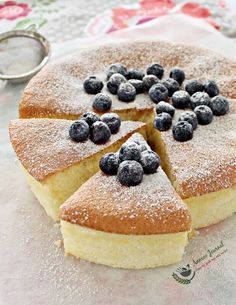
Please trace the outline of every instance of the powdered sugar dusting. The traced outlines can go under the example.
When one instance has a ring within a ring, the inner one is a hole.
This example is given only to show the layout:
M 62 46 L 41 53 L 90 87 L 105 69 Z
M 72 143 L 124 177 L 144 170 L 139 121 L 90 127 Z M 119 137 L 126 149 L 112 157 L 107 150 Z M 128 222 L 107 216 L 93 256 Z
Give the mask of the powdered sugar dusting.
M 185 206 L 175 192 L 168 179 L 160 167 L 155 174 L 144 175 L 143 180 L 139 185 L 130 187 L 123 186 L 118 180 L 116 176 L 109 176 L 99 172 L 85 183 L 62 207 L 62 219 L 78 224 L 103 231 L 127 234 L 145 234 L 166 233 L 182 231 L 188 230 L 190 225 L 190 218 Z M 128 140 L 130 141 L 138 139 L 141 143 L 146 144 L 141 135 L 135 134 Z
M 26 119 L 24 120 L 15 120 L 10 122 L 10 134 L 12 143 L 18 158 L 21 163 L 34 178 L 41 181 L 50 175 L 55 173 L 79 162 L 89 157 L 123 139 L 130 135 L 135 131 L 139 130 L 144 124 L 140 122 L 122 122 L 121 126 L 118 132 L 112 135 L 110 139 L 104 144 L 95 144 L 89 139 L 83 142 L 76 142 L 70 139 L 69 134 L 69 128 L 73 121 L 64 120 L 44 119 Z
M 144 69 L 152 62 L 158 62 L 164 66 L 165 70 L 165 77 L 168 77 L 170 69 L 174 66 L 178 66 L 185 71 L 187 80 L 194 78 L 204 81 L 208 79 L 214 79 L 219 85 L 221 93 L 227 97 L 236 98 L 236 63 L 225 58 L 211 51 L 189 46 L 164 42 L 143 42 L 133 42 L 101 46 L 79 52 L 48 66 L 35 77 L 31 80 L 26 89 L 22 100 L 20 104 L 20 112 L 23 117 L 34 117 L 58 115 L 61 117 L 67 117 L 70 115 L 79 115 L 92 109 L 91 95 L 85 93 L 83 89 L 82 82 L 87 76 L 97 74 L 103 81 L 105 78 L 105 72 L 111 63 L 117 62 L 121 62 L 129 68 L 134 67 Z M 147 94 L 141 94 L 136 97 L 135 101 L 128 103 L 124 103 L 119 101 L 116 96 L 111 95 L 112 101 L 112 111 L 117 111 L 127 109 L 142 109 L 151 108 L 153 104 Z M 107 91 L 104 85 L 103 91 Z
M 128 68 L 133 67 L 144 69 L 150 62 L 157 61 L 165 67 L 165 76 L 169 75 L 169 70 L 175 65 L 185 70 L 187 79 L 195 78 L 204 81 L 208 79 L 214 79 L 219 85 L 221 93 L 227 97 L 236 98 L 236 63 L 229 60 L 211 51 L 196 48 L 191 46 L 177 45 L 164 42 L 136 42 L 117 45 L 103 46 L 96 48 L 82 51 L 52 65 L 47 68 L 32 80 L 26 90 L 21 107 L 35 108 L 38 116 L 45 115 L 65 115 L 70 114 L 77 115 L 86 110 L 91 110 L 91 96 L 84 93 L 82 86 L 83 79 L 89 75 L 95 74 L 104 79 L 104 72 L 111 63 L 119 61 L 125 64 Z M 212 124 L 205 126 L 200 126 L 195 132 L 193 140 L 185 143 L 174 142 L 171 131 L 165 132 L 162 135 L 167 145 L 167 151 L 179 194 L 184 198 L 199 195 L 228 187 L 235 184 L 235 134 L 234 130 L 235 120 L 235 113 L 232 105 L 230 114 L 224 117 L 215 117 Z M 153 181 L 156 174 L 144 177 L 143 183 L 136 187 L 126 188 L 120 185 L 115 177 L 107 177 L 99 172 L 94 178 L 94 186 L 99 185 L 97 192 L 103 202 L 109 182 L 109 188 L 113 189 L 111 196 L 111 202 L 114 195 L 114 203 L 119 198 L 126 206 L 116 205 L 116 214 L 113 209 L 111 215 L 118 215 L 120 220 L 128 214 L 129 221 L 136 220 L 132 227 L 134 231 L 141 230 L 137 222 L 138 214 L 128 212 L 133 210 L 131 204 L 136 197 L 138 203 L 134 204 L 137 213 L 142 211 L 145 218 L 151 223 L 163 213 L 154 214 L 161 206 L 160 202 L 164 202 L 165 212 L 167 205 L 171 212 L 172 207 L 167 200 L 171 197 L 167 187 L 174 191 L 169 183 L 160 183 L 166 179 L 158 179 L 157 185 Z M 113 96 L 113 111 L 133 108 L 140 109 L 153 107 L 148 96 L 140 95 L 133 103 L 122 103 Z M 80 218 L 81 211 L 76 210 L 74 221 L 78 219 L 86 226 L 89 222 L 92 216 L 86 213 Z M 41 167 L 44 177 L 47 165 L 42 162 L 42 154 L 40 153 L 39 159 L 32 157 L 32 164 L 36 162 Z M 64 149 L 64 145 L 62 141 L 56 146 L 65 158 L 71 160 Z M 90 201 L 93 191 L 88 195 L 85 189 L 90 187 L 87 182 L 82 188 L 85 194 L 84 201 Z M 83 159 L 90 149 L 87 145 L 79 148 Z M 57 158 L 52 154 L 53 163 L 62 162 L 59 152 Z M 110 218 L 108 202 L 103 207 L 104 212 L 108 208 L 106 217 Z M 172 198 L 174 204 L 174 212 L 176 212 L 176 196 L 173 191 Z M 158 228 L 159 232 L 163 229 L 166 233 L 165 222 L 162 218 L 162 227 Z M 151 210 L 152 205 L 147 202 L 154 202 L 155 211 Z M 93 211 L 99 210 L 100 204 Z M 96 198 L 93 198 L 93 203 L 96 204 Z M 56 148 L 52 145 L 51 151 Z M 143 208 L 148 206 L 146 212 Z M 101 181 L 104 181 L 105 189 Z M 129 207 L 127 212 L 125 206 Z M 71 152 L 75 148 L 71 147 Z M 97 220 L 98 215 L 94 215 Z M 160 184 L 163 188 L 159 189 Z M 34 166 L 31 167 L 34 172 Z M 162 173 L 160 168 L 158 172 Z M 123 210 L 126 214 L 122 214 Z
M 225 296 L 230 296 L 227 300 L 229 304 L 233 304 L 235 296 L 234 292 L 236 267 L 235 262 L 236 246 L 236 214 L 226 220 L 201 231 L 201 234 L 191 241 L 188 245 L 183 260 L 178 264 L 151 270 L 121 270 L 87 262 L 83 260 L 64 256 L 63 249 L 54 245 L 55 241 L 61 238 L 58 227 L 53 226 L 52 222 L 34 197 L 27 186 L 18 164 L 14 163 L 14 155 L 9 155 L 8 159 L 2 160 L 1 186 L 8 186 L 2 188 L 0 209 L 1 229 L 0 241 L 1 247 L 0 259 L 1 263 L 0 269 L 1 273 L 0 282 L 2 303 L 9 305 L 17 304 L 19 299 L 23 305 L 42 304 L 59 305 L 124 304 L 127 299 L 130 305 L 159 304 L 168 300 L 169 304 L 175 304 L 178 298 L 177 304 L 190 304 L 194 300 L 195 304 L 225 304 Z M 215 247 L 222 240 L 228 249 L 227 253 L 199 271 L 190 285 L 181 285 L 174 280 L 171 275 L 179 266 L 185 266 L 198 258 L 204 255 L 207 250 Z M 200 297 L 204 289 L 204 296 Z
M 166 153 L 173 171 L 173 177 L 178 192 L 182 198 L 186 198 L 200 195 L 234 186 L 236 183 L 236 131 L 235 127 L 236 121 L 236 101 L 230 101 L 230 113 L 220 117 L 214 116 L 212 123 L 208 125 L 204 126 L 199 125 L 195 132 L 192 140 L 183 143 L 174 141 L 171 130 L 160 133 L 165 145 Z M 175 121 L 176 121 L 182 111 L 178 111 L 175 115 Z

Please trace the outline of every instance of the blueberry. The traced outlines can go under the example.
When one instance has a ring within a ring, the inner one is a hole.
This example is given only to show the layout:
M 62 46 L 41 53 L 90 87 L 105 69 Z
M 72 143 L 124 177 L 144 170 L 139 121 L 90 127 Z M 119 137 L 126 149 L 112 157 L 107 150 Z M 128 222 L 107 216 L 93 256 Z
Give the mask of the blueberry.
M 144 91 L 149 91 L 149 90 L 153 85 L 158 83 L 159 81 L 159 79 L 154 75 L 146 75 L 145 77 L 144 75 L 142 82 L 143 80 L 143 87 Z
M 181 142 L 184 142 L 192 139 L 193 135 L 193 128 L 191 124 L 186 121 L 178 121 L 173 127 L 172 131 L 174 139 Z
M 79 120 L 75 122 L 70 126 L 69 133 L 70 138 L 77 142 L 84 141 L 89 138 L 89 125 L 83 120 Z
M 175 93 L 173 92 L 179 91 L 180 88 L 179 83 L 175 80 L 171 78 L 168 78 L 164 80 L 163 79 L 162 83 L 168 90 L 168 94 L 170 97 Z
M 203 85 L 200 81 L 196 80 L 191 80 L 186 84 L 185 89 L 190 95 L 192 95 L 196 92 L 199 92 L 204 90 L 204 86 Z
M 197 92 L 195 93 L 191 96 L 190 105 L 192 109 L 196 109 L 194 108 L 201 105 L 204 105 L 209 106 L 210 104 L 211 99 L 210 99 L 209 95 L 205 92 Z
M 149 95 L 151 99 L 154 103 L 157 103 L 161 101 L 166 101 L 168 97 L 168 91 L 166 87 L 162 84 L 160 83 L 156 83 L 158 84 L 154 84 L 149 90 Z
M 134 79 L 130 79 L 128 82 L 132 85 L 133 85 L 136 90 L 137 95 L 138 93 L 142 93 L 143 91 L 143 82 L 142 80 Z
M 119 181 L 122 185 L 129 186 L 134 186 L 140 184 L 143 178 L 143 169 L 141 165 L 141 164 L 134 160 L 129 160 L 127 161 L 123 161 L 119 166 L 117 174 L 117 177 Z
M 170 114 L 164 112 L 157 115 L 154 120 L 153 126 L 160 131 L 165 131 L 169 129 L 171 127 L 172 123 L 172 118 Z
M 121 120 L 118 114 L 114 113 L 106 113 L 102 115 L 100 119 L 101 119 L 101 121 L 107 124 L 112 134 L 116 133 L 119 129 L 121 124 Z
M 85 112 L 80 118 L 80 120 L 85 120 L 88 125 L 90 126 L 95 122 L 100 120 L 100 118 L 96 113 L 92 112 Z
M 148 75 L 150 75 L 148 74 L 154 75 L 160 79 L 162 78 L 164 74 L 164 70 L 162 66 L 160 64 L 156 63 L 152 63 L 149 67 L 148 65 L 147 71 L 146 71 Z
M 113 175 L 117 174 L 117 172 L 119 165 L 119 158 L 118 154 L 112 153 L 107 153 L 101 158 L 99 164 L 100 168 L 104 173 L 109 175 Z
M 210 107 L 213 113 L 213 114 L 218 116 L 226 114 L 229 110 L 229 101 L 225 98 L 222 96 L 216 96 L 212 98 L 210 103 Z
M 110 92 L 110 93 L 115 94 L 117 94 L 117 91 L 120 84 L 126 82 L 126 78 L 121 74 L 117 73 L 114 73 L 109 79 L 109 81 L 107 83 L 107 87 Z
M 210 80 L 206 82 L 204 86 L 204 89 L 207 94 L 211 97 L 213 97 L 219 95 L 219 89 L 215 81 L 211 80 Z
M 187 111 L 183 112 L 180 116 L 178 120 L 181 121 L 186 121 L 191 124 L 194 130 L 197 128 L 198 122 L 196 114 L 192 111 Z
M 151 174 L 155 173 L 160 164 L 160 159 L 158 155 L 153 151 L 147 150 L 146 150 L 142 152 L 141 157 L 141 162 L 140 162 L 143 168 L 145 174 Z
M 178 82 L 180 86 L 182 84 L 185 79 L 185 75 L 184 71 L 178 68 L 173 68 L 172 70 L 171 68 L 170 74 L 170 78 L 172 78 Z
M 111 135 L 110 129 L 109 129 L 108 125 L 101 121 L 96 121 L 90 128 L 90 137 L 91 141 L 92 141 L 97 144 L 103 143 L 109 140 L 109 139 Z
M 102 88 L 103 88 L 103 84 L 101 80 L 100 80 L 95 76 L 88 76 L 90 77 L 86 78 L 83 84 L 84 89 L 87 93 L 92 94 L 96 94 L 100 92 L 101 92 Z
M 172 97 L 172 103 L 174 107 L 180 109 L 184 109 L 188 107 L 190 103 L 190 96 L 187 91 L 180 90 L 175 92 Z
M 156 105 L 156 113 L 159 114 L 163 112 L 167 113 L 171 115 L 171 117 L 173 117 L 175 112 L 175 108 L 170 104 L 166 102 L 162 101 L 160 102 Z
M 111 65 L 108 70 L 107 75 L 107 80 L 109 80 L 109 79 L 114 73 L 118 73 L 121 74 L 126 77 L 127 73 L 127 69 L 126 68 L 123 64 L 119 63 L 115 63 Z
M 129 71 L 128 69 L 127 78 L 128 79 L 133 79 L 142 80 L 144 76 L 144 75 L 143 71 L 142 71 L 138 69 L 130 69 Z
M 103 93 L 99 93 L 94 97 L 93 101 L 93 105 L 92 103 L 93 108 L 100 112 L 104 112 L 105 111 L 110 110 L 112 103 L 112 101 L 109 95 Z
M 119 100 L 126 102 L 129 102 L 134 100 L 136 96 L 136 91 L 134 87 L 134 86 L 127 82 L 128 83 L 121 83 L 118 89 L 117 93 Z
M 213 116 L 212 110 L 207 106 L 205 105 L 200 105 L 195 108 L 194 111 L 197 117 L 198 121 L 198 123 L 202 125 L 206 125 L 212 122 Z
M 130 160 L 135 160 L 139 162 L 141 158 L 141 152 L 140 147 L 136 142 L 132 141 L 128 142 L 127 142 L 122 145 L 119 152 L 119 157 L 121 161 Z
M 148 150 L 147 144 L 146 146 L 144 143 L 140 143 L 138 140 L 134 140 L 135 143 L 139 145 L 139 148 L 141 152 L 146 151 L 144 150 Z

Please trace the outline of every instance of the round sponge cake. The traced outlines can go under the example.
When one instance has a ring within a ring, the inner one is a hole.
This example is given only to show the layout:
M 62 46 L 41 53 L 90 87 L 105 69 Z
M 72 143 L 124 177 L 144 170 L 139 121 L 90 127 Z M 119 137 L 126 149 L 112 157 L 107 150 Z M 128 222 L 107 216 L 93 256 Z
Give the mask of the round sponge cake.
M 151 62 L 159 62 L 165 69 L 164 78 L 169 76 L 170 69 L 177 66 L 185 71 L 186 79 L 181 88 L 182 90 L 189 79 L 196 79 L 201 81 L 214 80 L 218 84 L 221 94 L 230 99 L 230 111 L 226 116 L 218 117 L 214 116 L 213 122 L 206 126 L 198 126 L 191 141 L 181 143 L 174 140 L 170 131 L 160 132 L 152 128 L 154 116 L 154 104 L 147 94 L 138 94 L 134 101 L 127 103 L 121 102 L 116 96 L 109 93 L 105 85 L 102 91 L 110 95 L 112 100 L 111 111 L 119 114 L 122 120 L 142 121 L 148 124 L 135 131 L 147 134 L 148 141 L 154 150 L 160 154 L 163 171 L 160 167 L 154 175 L 145 175 L 142 183 L 134 187 L 125 187 L 119 184 L 116 177 L 107 176 L 98 171 L 98 164 L 101 154 L 97 154 L 95 159 L 93 155 L 86 164 L 87 169 L 95 164 L 86 179 L 81 179 L 81 165 L 65 180 L 73 184 L 70 194 L 75 193 L 62 206 L 60 212 L 62 233 L 66 252 L 90 261 L 123 268 L 146 268 L 175 263 L 181 259 L 187 240 L 187 236 L 191 226 L 195 228 L 203 227 L 219 221 L 231 215 L 236 211 L 235 195 L 236 191 L 236 127 L 235 123 L 236 103 L 236 63 L 211 51 L 181 44 L 173 44 L 165 42 L 146 42 L 143 41 L 100 46 L 82 50 L 48 66 L 31 80 L 25 90 L 19 106 L 19 114 L 22 118 L 49 118 L 48 121 L 61 121 L 64 125 L 71 124 L 57 119 L 78 119 L 84 112 L 93 110 L 91 100 L 92 96 L 86 93 L 83 88 L 83 80 L 90 75 L 97 75 L 102 81 L 106 81 L 106 70 L 113 63 L 120 62 L 130 68 L 138 68 L 144 71 Z M 40 148 L 32 145 L 24 155 L 22 160 L 26 164 L 40 154 L 39 169 L 42 165 L 46 172 L 50 167 L 44 161 L 50 157 L 59 167 L 58 173 L 64 175 L 64 152 L 68 156 L 69 147 L 59 153 L 58 158 L 44 150 L 45 155 L 41 154 Z M 18 124 L 13 123 L 10 129 L 13 144 L 18 156 L 22 157 L 21 147 L 28 147 L 27 142 L 20 141 L 15 145 L 19 129 Z M 51 198 L 59 193 L 61 187 L 67 191 L 67 184 L 59 178 L 51 182 L 57 191 L 53 189 Z M 57 220 L 59 205 L 68 197 L 69 193 L 59 201 L 53 214 Z M 50 172 L 48 177 L 39 178 L 43 184 L 53 176 Z M 117 150 L 124 139 L 112 147 Z M 81 150 L 82 155 L 87 152 L 86 144 Z M 174 121 L 178 120 L 178 111 L 175 112 Z M 40 126 L 33 131 L 36 136 Z M 54 135 L 48 133 L 49 141 Z M 36 169 L 32 164 L 31 173 Z M 137 139 L 142 137 L 136 134 Z M 67 157 L 66 162 L 71 162 Z

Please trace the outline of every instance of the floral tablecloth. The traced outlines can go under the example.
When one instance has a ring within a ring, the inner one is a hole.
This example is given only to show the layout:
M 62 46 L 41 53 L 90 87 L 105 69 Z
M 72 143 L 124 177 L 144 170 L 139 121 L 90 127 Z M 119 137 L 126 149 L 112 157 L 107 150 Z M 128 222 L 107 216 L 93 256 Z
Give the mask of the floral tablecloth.
M 60 42 L 84 36 L 102 34 L 127 27 L 146 22 L 154 18 L 173 13 L 186 14 L 198 18 L 206 19 L 210 24 L 220 30 L 226 35 L 236 39 L 236 0 L 198 0 L 194 1 L 178 0 L 123 0 L 121 6 L 121 1 L 117 0 L 100 0 L 98 5 L 98 0 L 25 0 L 23 1 L 0 1 L 0 32 L 16 28 L 18 29 L 27 28 L 33 25 L 40 28 L 40 32 L 44 34 L 51 42 Z

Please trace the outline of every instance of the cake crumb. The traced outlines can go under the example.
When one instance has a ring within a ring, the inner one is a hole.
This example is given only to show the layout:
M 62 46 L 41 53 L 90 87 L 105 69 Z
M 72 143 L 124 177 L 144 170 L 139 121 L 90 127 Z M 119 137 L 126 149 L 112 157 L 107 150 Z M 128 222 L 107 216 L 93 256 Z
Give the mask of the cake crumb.
M 61 248 L 62 244 L 62 240 L 58 239 L 60 240 L 55 241 L 54 244 L 56 246 L 59 248 Z
M 197 230 L 193 229 L 188 233 L 188 237 L 190 241 L 192 239 L 195 238 L 198 234 L 199 236 L 199 232 Z

